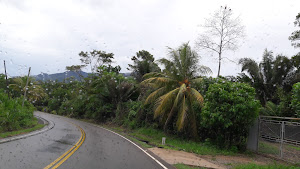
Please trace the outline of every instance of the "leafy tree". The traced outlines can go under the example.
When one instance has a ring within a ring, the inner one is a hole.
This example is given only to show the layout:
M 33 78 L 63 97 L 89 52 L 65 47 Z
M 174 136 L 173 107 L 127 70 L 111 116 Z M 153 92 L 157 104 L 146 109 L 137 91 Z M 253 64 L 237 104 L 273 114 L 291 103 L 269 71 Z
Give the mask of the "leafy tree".
M 28 102 L 26 100 L 23 108 L 22 104 L 22 99 L 20 98 L 16 98 L 12 99 L 7 96 L 3 91 L 4 90 L 0 90 L 0 133 L 3 132 L 10 131 L 22 128 L 30 127 L 35 124 L 33 119 L 33 115 L 34 107 Z
M 294 46 L 296 48 L 300 47 L 299 38 L 300 40 L 300 30 L 295 30 L 297 31 L 292 32 L 291 37 L 290 35 L 289 40 L 291 40 L 292 44 L 292 46 Z M 296 17 L 295 22 L 294 20 L 294 25 L 300 27 L 300 13 L 298 13 L 298 15 Z
M 39 101 L 42 99 L 47 96 L 47 95 L 44 90 L 41 86 L 37 84 L 33 77 L 29 77 L 29 82 L 27 88 L 27 100 L 33 103 L 37 102 L 35 101 Z M 27 80 L 27 77 L 18 77 L 13 79 L 13 84 L 11 84 L 10 83 L 9 88 L 11 88 L 15 95 L 13 96 L 18 97 L 24 94 Z
M 300 69 L 300 51 L 299 53 L 292 57 L 292 61 L 294 66 L 297 70 L 299 73 Z
M 300 82 L 297 83 L 293 85 L 293 89 L 292 93 L 293 92 L 291 105 L 295 111 L 297 115 L 297 117 L 299 117 L 300 119 Z
M 209 133 L 207 133 L 208 137 L 216 141 L 221 147 L 225 147 L 238 146 L 241 150 L 245 144 L 248 135 L 248 131 L 249 127 L 253 124 L 253 121 L 257 118 L 260 106 L 259 101 L 255 100 L 255 89 L 251 87 L 247 84 L 242 83 L 230 82 L 222 80 L 218 80 L 220 82 L 210 85 L 207 93 L 206 94 L 205 103 L 201 114 L 202 118 L 201 126 L 208 129 Z
M 128 70 L 132 70 L 132 74 L 131 75 L 136 78 L 137 81 L 140 82 L 144 79 L 141 78 L 147 73 L 154 72 L 160 72 L 160 68 L 159 67 L 154 61 L 155 60 L 153 56 L 147 51 L 143 50 L 136 53 L 136 56 L 134 56 L 130 59 L 134 62 L 133 65 L 129 64 L 127 65 L 129 66 Z
M 95 71 L 99 66 L 108 64 L 112 63 L 112 61 L 114 54 L 112 53 L 107 53 L 104 51 L 98 50 L 100 51 L 94 50 L 93 50 L 89 52 L 85 52 L 81 51 L 79 54 L 81 62 L 85 64 L 86 65 L 90 65 L 90 67 L 93 74 Z
M 5 76 L 4 74 L 0 74 L 0 88 L 5 90 L 6 89 L 6 85 Z
M 95 86 L 94 87 L 96 90 L 95 94 L 96 93 L 100 94 L 104 102 L 110 103 L 114 105 L 116 109 L 116 113 L 120 113 L 122 108 L 122 103 L 127 101 L 130 100 L 137 90 L 134 84 L 127 79 L 122 75 L 115 72 L 103 71 L 103 72 L 100 79 L 99 77 L 95 82 Z
M 278 55 L 274 61 L 273 64 L 273 80 L 272 78 L 273 83 L 277 84 L 277 86 L 282 88 L 287 92 L 291 91 L 293 82 L 295 80 L 295 76 L 292 80 L 293 81 L 288 80 L 290 74 L 294 74 L 295 70 L 295 68 L 293 64 L 291 59 L 287 58 L 286 56 Z
M 226 6 L 224 7 L 221 6 L 220 10 L 216 11 L 210 18 L 206 19 L 205 23 L 203 26 L 206 30 L 206 32 L 200 35 L 196 41 L 196 46 L 200 49 L 208 50 L 214 52 L 218 54 L 218 64 L 219 62 L 218 71 L 218 78 L 220 75 L 221 63 L 224 58 L 226 58 L 221 55 L 225 52 L 223 51 L 232 50 L 237 50 L 239 42 L 245 35 L 244 31 L 244 27 L 241 23 L 240 17 L 233 18 L 233 13 L 231 9 Z
M 290 61 L 291 61 L 294 68 L 293 68 L 291 72 L 289 72 L 283 81 L 284 87 L 286 92 L 287 91 L 291 91 L 292 87 L 292 85 L 298 82 L 300 82 L 300 53 L 296 54 L 296 55 L 292 57 Z
M 285 117 L 294 117 L 295 115 L 295 113 L 291 105 L 292 98 L 291 96 L 291 92 L 288 92 L 284 91 L 284 89 L 280 87 L 277 87 L 277 89 L 275 95 L 276 96 L 278 97 L 278 101 L 274 103 L 279 104 L 277 105 L 278 111 L 276 115 L 278 116 Z
M 78 76 L 79 76 L 80 80 L 81 81 L 83 77 L 82 72 L 82 68 L 83 68 L 87 65 L 73 65 L 71 66 L 66 66 L 66 70 L 75 72 Z
M 275 116 L 280 116 L 280 113 L 279 106 L 278 106 L 272 102 L 271 101 L 267 101 L 265 107 L 262 108 L 260 113 L 262 114 L 260 115 Z
M 295 73 L 295 69 L 291 60 L 285 56 L 279 55 L 274 59 L 272 51 L 268 51 L 267 48 L 264 52 L 262 62 L 258 63 L 252 59 L 248 58 L 242 58 L 239 62 L 242 66 L 242 72 L 245 71 L 250 75 L 242 74 L 239 76 L 244 78 L 243 79 L 249 81 L 246 79 L 247 75 L 250 80 L 251 78 L 251 84 L 256 90 L 258 96 L 262 104 L 265 105 L 266 102 L 273 99 L 277 100 L 275 94 L 277 87 L 284 88 L 285 92 L 289 92 L 294 81 L 295 76 L 290 76 Z
M 160 117 L 160 121 L 164 124 L 164 130 L 167 132 L 168 127 L 171 122 L 176 119 L 177 130 L 181 132 L 184 127 L 189 127 L 193 137 L 197 137 L 197 129 L 195 113 L 192 108 L 192 103 L 199 104 L 203 104 L 203 98 L 201 94 L 196 90 L 192 88 L 192 84 L 196 82 L 201 81 L 201 78 L 196 75 L 203 74 L 211 72 L 209 68 L 204 66 L 199 66 L 198 63 L 199 57 L 196 52 L 192 50 L 187 42 L 176 49 L 169 48 L 169 53 L 170 59 L 163 58 L 158 61 L 165 66 L 165 70 L 161 73 L 152 72 L 144 75 L 145 80 L 140 84 L 153 87 L 155 91 L 150 94 L 145 101 L 145 104 L 149 104 L 155 102 L 154 111 L 154 118 Z
M 271 97 L 268 92 L 269 91 L 268 87 L 274 88 L 273 87 L 271 81 L 272 76 L 271 63 L 273 60 L 272 52 L 265 50 L 263 56 L 263 61 L 260 65 L 255 61 L 252 59 L 248 58 L 244 58 L 240 59 L 239 64 L 243 65 L 242 66 L 242 72 L 246 70 L 249 75 L 248 77 L 252 80 L 251 81 L 252 86 L 256 89 L 257 94 L 262 104 L 265 105 L 265 104 L 270 97 Z M 247 76 L 245 73 L 243 76 Z
M 119 74 L 121 69 L 121 67 L 119 65 L 115 66 L 108 65 L 106 66 L 107 65 L 103 65 L 99 67 L 98 66 L 97 72 L 100 76 L 101 75 L 105 72 L 116 72 L 114 73 Z
M 73 107 L 73 110 L 66 110 L 74 112 L 74 115 L 78 117 L 84 116 L 88 118 L 92 118 L 98 121 L 105 121 L 108 119 L 115 118 L 119 120 L 125 117 L 124 110 L 124 103 L 130 100 L 135 100 L 137 97 L 137 89 L 133 82 L 130 78 L 126 78 L 121 74 L 119 74 L 119 66 L 114 67 L 110 66 L 103 65 L 98 68 L 97 72 L 98 72 L 97 76 L 90 77 L 85 80 L 82 94 L 80 94 L 67 102 L 63 103 L 63 107 Z

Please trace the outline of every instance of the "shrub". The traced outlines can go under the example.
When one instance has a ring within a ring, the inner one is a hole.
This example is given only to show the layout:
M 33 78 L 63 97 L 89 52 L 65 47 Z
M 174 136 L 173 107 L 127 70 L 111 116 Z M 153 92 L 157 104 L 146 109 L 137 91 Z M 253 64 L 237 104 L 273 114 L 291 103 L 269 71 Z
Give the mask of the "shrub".
M 18 98 L 12 99 L 8 98 L 7 94 L 0 90 L 0 132 L 10 131 L 15 130 L 22 128 L 26 128 L 32 126 L 34 123 L 33 113 L 34 109 L 33 105 L 26 101 L 24 103 L 24 107 L 22 107 L 22 103 L 23 99 L 22 98 Z
M 255 100 L 255 89 L 246 84 L 242 83 L 231 82 L 223 81 L 218 81 L 220 82 L 210 85 L 210 86 L 206 95 L 205 102 L 204 106 L 202 110 L 202 115 L 201 127 L 206 129 L 209 138 L 216 142 L 220 147 L 224 147 L 229 148 L 232 146 L 237 146 L 240 150 L 244 147 L 248 132 L 249 127 L 253 124 L 253 121 L 257 118 L 260 107 L 259 101 Z
M 291 105 L 295 111 L 297 116 L 300 117 L 300 82 L 299 82 L 293 85 L 292 94 L 293 92 L 292 97 Z
M 280 112 L 279 106 L 278 106 L 271 101 L 267 101 L 265 107 L 262 107 L 260 113 L 261 115 L 274 116 L 279 116 Z

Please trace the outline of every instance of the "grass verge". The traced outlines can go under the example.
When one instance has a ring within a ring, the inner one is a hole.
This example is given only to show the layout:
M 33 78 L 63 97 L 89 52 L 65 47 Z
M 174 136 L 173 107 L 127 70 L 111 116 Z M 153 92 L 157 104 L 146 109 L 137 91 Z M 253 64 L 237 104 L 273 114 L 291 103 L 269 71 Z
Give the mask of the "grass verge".
M 298 151 L 300 151 L 300 147 L 298 147 L 291 145 L 287 145 L 287 147 L 294 149 Z
M 188 152 L 190 152 L 201 155 L 236 155 L 237 153 L 233 151 L 230 150 L 220 149 L 213 145 L 208 142 L 198 142 L 190 140 L 180 138 L 176 136 L 172 135 L 167 135 L 162 131 L 156 129 L 150 128 L 143 128 L 133 129 L 129 130 L 126 128 L 116 126 L 106 125 L 102 125 L 105 127 L 113 130 L 119 133 L 124 134 L 131 137 L 131 139 L 135 139 L 133 141 L 137 140 L 139 143 L 148 148 L 151 147 L 160 147 L 168 149 L 178 150 L 182 150 Z M 161 145 L 162 137 L 166 137 L 166 143 L 165 145 Z
M 42 128 L 46 125 L 42 124 L 38 124 L 36 121 L 36 124 L 33 126 L 29 128 L 19 130 L 13 131 L 8 132 L 0 133 L 0 139 L 3 138 L 5 138 L 18 135 L 28 133 Z
M 252 163 L 248 163 L 250 164 L 243 164 L 233 167 L 236 169 L 300 169 L 300 167 L 294 166 L 287 166 L 278 164 L 274 163 L 276 164 L 264 165 L 259 165 Z
M 278 155 L 279 153 L 279 145 L 274 144 L 276 143 L 271 143 L 264 141 L 260 141 L 259 144 L 259 151 L 260 153 L 269 154 Z
M 202 167 L 193 167 L 188 165 L 182 164 L 176 164 L 174 165 L 176 169 L 206 169 Z

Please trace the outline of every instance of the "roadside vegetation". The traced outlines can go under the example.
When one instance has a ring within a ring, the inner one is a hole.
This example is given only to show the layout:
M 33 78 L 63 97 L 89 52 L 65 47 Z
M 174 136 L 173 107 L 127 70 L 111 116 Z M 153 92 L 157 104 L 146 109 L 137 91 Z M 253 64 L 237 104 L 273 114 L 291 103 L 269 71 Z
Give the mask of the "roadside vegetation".
M 157 60 L 147 51 L 143 50 L 139 51 L 132 58 L 133 63 L 129 64 L 130 76 L 125 76 L 120 73 L 120 66 L 113 66 L 114 54 L 99 50 L 81 51 L 79 54 L 82 65 L 74 65 L 65 67 L 67 71 L 72 71 L 78 74 L 79 79 L 69 78 L 61 82 L 57 81 L 35 81 L 31 76 L 29 86 L 25 88 L 26 77 L 18 77 L 9 79 L 9 85 L 6 87 L 4 76 L 0 76 L 1 85 L 0 98 L 0 133 L 29 127 L 34 125 L 32 104 L 39 110 L 54 114 L 62 115 L 82 119 L 87 119 L 99 123 L 109 123 L 129 130 L 129 135 L 138 140 L 146 142 L 151 146 L 161 146 L 161 138 L 167 135 L 167 143 L 164 147 L 192 152 L 198 154 L 221 155 L 232 155 L 239 152 L 245 152 L 248 129 L 259 115 L 285 116 L 292 117 L 300 117 L 300 53 L 293 56 L 274 55 L 272 51 L 266 49 L 262 54 L 262 60 L 259 62 L 249 58 L 243 58 L 238 62 L 242 67 L 240 75 L 222 77 L 219 69 L 217 78 L 210 77 L 211 69 L 200 64 L 201 58 L 188 43 L 184 43 L 178 47 L 168 48 L 167 57 Z M 28 89 L 28 97 L 23 108 L 22 106 L 22 93 Z M 88 77 L 84 77 L 81 72 L 84 67 L 89 68 L 91 73 Z M 297 32 L 292 34 L 291 38 L 294 46 L 297 47 Z M 237 167 L 240 168 L 261 168 L 253 164 Z M 9 92 L 13 98 L 8 97 L 4 90 Z M 221 55 L 219 51 L 219 68 L 221 63 Z M 299 21 L 299 14 L 295 23 Z
M 297 169 L 300 167 L 294 166 L 287 166 L 274 163 L 275 164 L 265 165 L 259 165 L 252 163 L 248 164 L 244 164 L 240 165 L 232 166 L 232 168 L 237 169 Z M 178 169 L 206 169 L 203 167 L 199 167 L 191 166 L 183 164 L 175 164 L 174 166 Z
M 38 124 L 37 119 L 36 121 L 33 126 L 34 127 L 22 129 L 14 131 L 7 132 L 1 133 L 0 134 L 0 138 L 12 137 L 13 136 L 24 134 L 37 130 L 38 130 L 44 127 L 46 125 L 42 124 Z
M 103 126 L 121 134 L 126 135 L 126 136 L 134 141 L 136 141 L 144 147 L 149 147 L 147 148 L 155 147 L 159 147 L 167 149 L 180 150 L 193 153 L 200 155 L 213 155 L 211 156 L 220 155 L 237 155 L 238 151 L 237 149 L 221 149 L 216 145 L 211 143 L 209 140 L 201 142 L 192 140 L 188 140 L 183 137 L 181 137 L 177 135 L 167 134 L 162 131 L 163 130 L 155 129 L 150 127 L 146 127 L 134 129 L 129 129 L 126 127 L 121 127 L 111 124 L 107 124 Z M 166 137 L 166 141 L 165 145 L 162 145 L 162 137 Z
M 33 114 L 33 110 L 34 112 L 35 108 L 30 102 L 26 101 L 24 102 L 24 106 L 22 107 L 23 98 L 9 98 L 7 94 L 1 89 L 0 90 L 0 133 L 4 133 L 13 131 L 32 127 L 37 125 L 37 121 L 34 117 Z

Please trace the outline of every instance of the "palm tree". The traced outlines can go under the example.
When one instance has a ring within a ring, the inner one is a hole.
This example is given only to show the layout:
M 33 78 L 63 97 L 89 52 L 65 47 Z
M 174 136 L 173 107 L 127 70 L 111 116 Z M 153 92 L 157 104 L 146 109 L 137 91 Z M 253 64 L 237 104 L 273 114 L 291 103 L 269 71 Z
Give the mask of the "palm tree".
M 154 108 L 154 118 L 160 117 L 160 121 L 164 124 L 164 131 L 167 132 L 167 128 L 171 121 L 175 118 L 177 119 L 176 125 L 179 132 L 188 124 L 189 124 L 193 137 L 197 137 L 197 133 L 196 118 L 195 113 L 192 108 L 192 103 L 199 104 L 203 104 L 203 97 L 196 89 L 192 88 L 192 84 L 201 81 L 199 75 L 209 73 L 212 71 L 207 67 L 203 66 L 198 66 L 198 56 L 196 52 L 192 50 L 187 42 L 176 49 L 169 48 L 169 53 L 170 59 L 160 59 L 159 62 L 165 66 L 164 72 L 160 73 L 153 72 L 144 75 L 145 80 L 141 82 L 142 85 L 146 85 L 154 88 L 154 92 L 149 95 L 145 101 L 145 104 L 155 103 Z
M 252 59 L 248 58 L 241 58 L 239 62 L 242 66 L 242 72 L 245 71 L 247 71 L 250 76 L 248 76 L 244 73 L 243 72 L 240 76 L 244 77 L 242 78 L 249 77 L 250 80 L 251 78 L 251 84 L 256 90 L 258 96 L 262 104 L 265 105 L 266 101 L 267 101 L 266 94 L 266 88 L 264 80 L 264 77 L 261 71 L 259 64 Z
M 291 90 L 292 83 L 294 82 L 295 76 L 290 76 L 296 74 L 293 72 L 296 72 L 293 65 L 292 61 L 285 56 L 279 55 L 274 59 L 272 51 L 265 49 L 262 62 L 258 63 L 252 59 L 248 58 L 242 58 L 239 62 L 242 66 L 242 72 L 245 71 L 250 75 L 248 76 L 251 80 L 251 85 L 255 88 L 259 98 L 262 104 L 265 105 L 267 101 L 271 100 L 274 96 L 274 94 L 277 88 L 275 87 L 280 87 L 287 90 L 285 91 L 289 92 L 288 90 Z M 239 77 L 247 77 L 247 75 L 243 73 Z
M 27 95 L 28 101 L 33 102 L 33 103 L 40 100 L 48 95 L 46 94 L 45 90 L 42 87 L 35 82 L 33 77 L 29 77 L 29 82 L 27 88 Z M 16 77 L 18 78 L 14 78 L 13 81 L 14 83 L 9 85 L 9 89 L 10 88 L 19 95 L 23 95 L 25 90 L 26 85 L 27 77 Z

